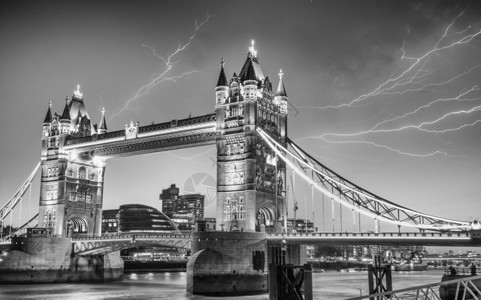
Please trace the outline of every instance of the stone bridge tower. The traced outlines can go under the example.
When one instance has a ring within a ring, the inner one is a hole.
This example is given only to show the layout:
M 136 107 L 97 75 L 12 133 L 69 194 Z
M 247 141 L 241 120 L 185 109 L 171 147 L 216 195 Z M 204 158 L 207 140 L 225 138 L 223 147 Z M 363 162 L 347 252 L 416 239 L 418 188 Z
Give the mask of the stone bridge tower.
M 41 164 L 41 185 L 39 209 L 39 227 L 48 228 L 52 236 L 69 236 L 73 233 L 79 234 L 100 235 L 101 231 L 101 219 L 103 188 L 103 182 L 105 166 L 104 161 L 94 157 L 89 153 L 77 153 L 73 151 L 67 152 L 63 148 L 70 137 L 84 137 L 106 133 L 107 129 L 104 114 L 98 127 L 92 124 L 83 100 L 83 96 L 80 92 L 78 87 L 71 99 L 67 98 L 62 115 L 52 114 L 50 104 L 43 125 Z
M 260 128 L 286 147 L 287 121 L 287 97 L 282 79 L 282 70 L 277 90 L 273 92 L 271 80 L 264 75 L 260 66 L 253 41 L 245 62 L 239 74 L 234 73 L 231 79 L 227 80 L 225 73 L 223 59 L 216 88 L 217 154 L 217 225 L 225 231 L 268 232 L 281 231 L 287 212 L 287 204 L 285 200 L 286 187 L 286 166 L 284 162 L 276 157 L 255 130 Z

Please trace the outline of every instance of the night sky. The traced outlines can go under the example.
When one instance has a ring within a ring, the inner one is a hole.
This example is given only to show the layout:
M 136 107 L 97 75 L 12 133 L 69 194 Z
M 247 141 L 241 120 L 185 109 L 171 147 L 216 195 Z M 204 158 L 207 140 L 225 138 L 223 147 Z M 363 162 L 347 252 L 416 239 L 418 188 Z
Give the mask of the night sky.
M 223 57 L 228 80 L 234 72 L 239 73 L 253 38 L 263 73 L 277 86 L 279 69 L 283 69 L 285 86 L 290 103 L 288 136 L 311 154 L 343 176 L 378 195 L 404 206 L 434 215 L 468 221 L 481 218 L 481 145 L 479 135 L 481 121 L 481 1 L 318 1 L 6 1 L 0 10 L 0 125 L 0 179 L 0 205 L 10 198 L 40 159 L 42 124 L 50 99 L 53 111 L 61 114 L 66 96 L 71 97 L 78 83 L 93 122 L 98 123 L 104 106 L 110 131 L 119 130 L 132 120 L 144 125 L 211 113 L 214 109 L 214 91 Z M 104 210 L 128 203 L 140 203 L 160 208 L 159 195 L 162 189 L 175 182 L 183 191 L 208 193 L 215 177 L 215 146 L 108 160 L 105 182 Z M 304 189 L 302 184 L 296 196 L 299 202 L 298 217 L 304 217 Z M 179 47 L 187 44 L 185 49 L 172 56 L 170 68 L 157 55 L 166 58 Z M 214 216 L 212 197 L 207 197 L 206 216 Z M 32 202 L 38 203 L 38 181 L 32 191 Z M 320 217 L 315 225 L 322 228 Z M 153 81 L 154 85 L 141 89 Z

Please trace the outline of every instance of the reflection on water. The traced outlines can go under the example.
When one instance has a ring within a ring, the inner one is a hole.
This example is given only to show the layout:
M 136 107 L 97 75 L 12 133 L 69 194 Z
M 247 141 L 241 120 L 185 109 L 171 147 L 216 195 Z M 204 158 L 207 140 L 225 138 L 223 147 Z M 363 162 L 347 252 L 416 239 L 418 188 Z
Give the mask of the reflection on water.
M 203 299 L 207 300 L 220 299 L 216 297 L 209 297 L 188 295 L 185 290 L 186 274 L 182 272 L 168 273 L 133 273 L 124 275 L 124 282 L 90 283 L 29 284 L 0 285 L 0 299 L 65 299 L 72 300 L 79 299 L 83 300 L 90 299 L 164 299 L 168 300 L 181 299 Z M 314 299 L 344 299 L 360 295 L 360 289 L 365 296 L 368 289 L 367 272 L 343 272 L 330 271 L 323 273 L 313 273 L 313 279 Z M 398 289 L 431 283 L 440 282 L 443 269 L 437 269 L 420 272 L 393 272 L 393 288 Z M 223 299 L 268 300 L 268 294 L 264 295 L 237 297 L 224 297 Z

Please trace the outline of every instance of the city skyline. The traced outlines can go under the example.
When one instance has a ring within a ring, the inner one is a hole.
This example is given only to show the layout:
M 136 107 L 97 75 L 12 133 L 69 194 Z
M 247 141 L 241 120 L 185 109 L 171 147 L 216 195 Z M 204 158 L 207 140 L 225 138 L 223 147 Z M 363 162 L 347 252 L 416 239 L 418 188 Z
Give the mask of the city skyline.
M 132 120 L 144 125 L 211 113 L 215 104 L 214 88 L 219 74 L 221 58 L 225 59 L 227 76 L 239 72 L 253 39 L 264 72 L 276 86 L 281 68 L 290 103 L 288 136 L 322 162 L 353 182 L 399 205 L 437 216 L 469 221 L 481 218 L 479 195 L 481 156 L 478 133 L 481 67 L 480 48 L 481 6 L 475 1 L 448 2 L 394 1 L 387 4 L 382 1 L 345 2 L 307 1 L 297 3 L 272 1 L 235 3 L 203 2 L 144 2 L 140 5 L 127 1 L 82 2 L 73 6 L 71 1 L 32 2 L 8 2 L 0 17 L 0 34 L 5 45 L 0 51 L 3 65 L 0 78 L 1 162 L 0 205 L 10 198 L 40 159 L 41 124 L 51 100 L 53 112 L 61 113 L 66 95 L 70 97 L 78 83 L 93 123 L 100 122 L 102 106 L 106 109 L 107 124 L 109 131 L 120 130 Z M 206 193 L 215 178 L 215 147 L 205 147 L 110 160 L 106 163 L 104 210 L 129 203 L 158 204 L 158 192 L 173 183 L 184 189 L 194 176 L 200 193 Z M 303 206 L 304 187 L 297 188 L 298 216 L 313 211 Z M 215 206 L 206 194 L 206 217 L 214 216 Z M 397 81 L 388 81 L 403 74 L 418 58 L 420 62 Z M 167 65 L 163 60 L 176 51 L 178 45 L 186 47 L 174 55 Z M 38 202 L 38 183 L 32 190 L 32 201 Z M 154 81 L 166 71 L 171 80 Z M 227 14 L 245 9 L 247 13 Z M 428 55 L 429 50 L 443 48 Z

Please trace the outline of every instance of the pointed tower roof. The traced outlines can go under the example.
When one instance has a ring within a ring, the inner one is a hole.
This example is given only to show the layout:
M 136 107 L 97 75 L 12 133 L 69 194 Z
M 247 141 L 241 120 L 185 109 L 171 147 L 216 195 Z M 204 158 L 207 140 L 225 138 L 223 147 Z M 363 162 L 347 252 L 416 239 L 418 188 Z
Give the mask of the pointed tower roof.
M 224 86 L 228 86 L 228 84 L 224 69 L 224 67 L 225 63 L 223 58 L 222 57 L 221 64 L 221 70 L 219 76 L 219 77 L 216 88 L 217 87 Z
M 53 102 L 49 101 L 49 105 L 47 113 L 43 123 L 51 123 L 52 121 L 52 116 L 51 109 L 52 103 Z
M 254 68 L 252 60 L 248 60 L 247 68 L 245 73 L 244 76 L 241 76 L 241 81 L 243 82 L 247 80 L 253 80 L 257 81 L 258 80 Z
M 100 123 L 99 131 L 105 131 L 105 132 L 107 131 L 107 127 L 105 117 L 105 107 L 103 107 L 102 110 L 102 115 Z
M 283 73 L 281 68 L 279 75 L 279 82 L 277 90 L 275 96 L 282 96 L 287 97 L 287 96 L 283 82 L 282 78 L 284 74 Z
M 243 82 L 246 80 L 251 80 L 255 79 L 256 80 L 261 81 L 265 79 L 265 77 L 260 66 L 257 56 L 257 50 L 255 50 L 254 45 L 254 40 L 252 40 L 251 43 L 251 47 L 249 47 L 249 51 L 245 62 L 239 75 L 241 82 Z
M 66 97 L 65 101 L 65 106 L 63 112 L 61 116 L 61 120 L 71 120 L 69 111 L 68 98 L 69 97 Z

